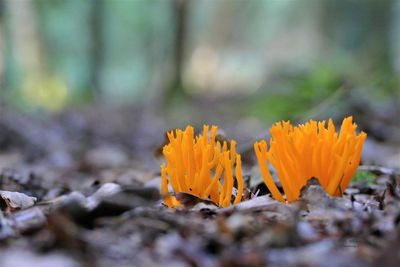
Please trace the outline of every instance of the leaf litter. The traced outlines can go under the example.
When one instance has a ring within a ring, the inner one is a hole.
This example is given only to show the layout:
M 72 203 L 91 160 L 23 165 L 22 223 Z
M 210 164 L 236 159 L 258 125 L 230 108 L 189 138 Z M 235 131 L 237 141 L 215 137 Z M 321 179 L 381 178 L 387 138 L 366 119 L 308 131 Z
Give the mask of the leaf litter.
M 135 151 L 144 147 L 139 141 L 132 141 L 135 137 L 143 138 L 142 133 L 134 130 L 143 125 L 115 129 L 99 124 L 98 117 L 63 114 L 46 122 L 30 120 L 27 125 L 32 129 L 32 136 L 20 128 L 28 118 L 10 113 L 0 121 L 0 126 L 9 128 L 6 138 L 12 146 L 0 147 L 0 204 L 0 266 L 23 266 L 27 261 L 37 266 L 222 266 L 399 266 L 400 230 L 400 172 L 395 169 L 363 165 L 361 169 L 373 174 L 374 179 L 358 179 L 347 188 L 342 197 L 334 197 L 327 195 L 316 179 L 312 179 L 301 189 L 300 198 L 288 204 L 273 200 L 267 188 L 262 187 L 259 173 L 250 171 L 254 166 L 254 161 L 248 160 L 244 165 L 246 185 L 251 185 L 244 201 L 234 206 L 219 208 L 212 202 L 187 193 L 175 192 L 175 196 L 183 203 L 183 207 L 171 209 L 164 206 L 160 192 L 160 182 L 159 161 L 153 156 L 138 157 Z M 153 153 L 163 141 L 161 136 L 146 142 L 149 156 Z M 111 124 L 130 125 L 114 120 Z M 277 187 L 282 190 L 278 181 Z

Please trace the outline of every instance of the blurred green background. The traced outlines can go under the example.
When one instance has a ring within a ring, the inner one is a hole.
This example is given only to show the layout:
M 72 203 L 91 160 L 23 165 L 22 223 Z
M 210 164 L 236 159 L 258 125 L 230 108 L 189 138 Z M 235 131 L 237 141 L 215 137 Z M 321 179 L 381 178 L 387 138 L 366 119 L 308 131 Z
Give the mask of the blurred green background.
M 178 106 L 183 108 L 191 101 L 205 101 L 209 103 L 241 103 L 234 106 L 234 115 L 251 116 L 264 120 L 306 118 L 325 115 L 333 116 L 343 113 L 354 113 L 354 107 L 365 107 L 366 103 L 374 109 L 399 102 L 400 44 L 400 0 L 339 0 L 119 0 L 0 0 L 0 78 L 2 103 L 21 110 L 43 110 L 53 112 L 90 103 L 127 104 L 159 103 L 161 107 Z

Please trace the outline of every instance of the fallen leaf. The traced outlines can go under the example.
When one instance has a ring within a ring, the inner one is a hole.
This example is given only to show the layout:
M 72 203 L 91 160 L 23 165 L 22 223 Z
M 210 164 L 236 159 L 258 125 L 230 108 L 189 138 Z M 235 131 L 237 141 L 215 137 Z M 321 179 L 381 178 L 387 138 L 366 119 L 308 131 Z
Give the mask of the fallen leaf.
M 210 200 L 206 199 L 203 199 L 197 196 L 187 193 L 180 192 L 176 192 L 175 195 L 176 199 L 186 208 L 192 208 L 199 203 L 203 203 L 217 206 L 215 203 Z
M 0 202 L 1 208 L 7 212 L 12 212 L 28 208 L 34 205 L 34 203 L 38 200 L 34 197 L 31 197 L 25 194 L 17 192 L 5 191 L 0 191 Z

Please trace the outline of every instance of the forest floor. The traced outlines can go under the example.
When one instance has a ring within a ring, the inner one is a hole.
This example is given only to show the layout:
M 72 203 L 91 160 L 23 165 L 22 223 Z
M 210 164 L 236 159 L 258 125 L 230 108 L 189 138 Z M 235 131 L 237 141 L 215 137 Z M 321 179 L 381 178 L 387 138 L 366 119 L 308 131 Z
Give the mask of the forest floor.
M 312 181 L 304 188 L 300 199 L 290 204 L 283 204 L 270 198 L 262 181 L 253 157 L 244 155 L 244 173 L 248 195 L 254 197 L 230 208 L 219 208 L 198 199 L 188 199 L 184 209 L 169 209 L 163 205 L 159 195 L 161 157 L 160 152 L 167 124 L 159 117 L 132 109 L 115 110 L 104 108 L 95 108 L 82 111 L 68 112 L 52 117 L 33 118 L 5 110 L 0 113 L 0 266 L 60 266 L 64 267 L 87 266 L 203 266 L 207 267 L 244 266 L 400 266 L 400 185 L 400 154 L 383 155 L 376 151 L 393 151 L 393 145 L 380 150 L 380 142 L 366 143 L 364 154 L 371 160 L 362 164 L 358 173 L 342 197 L 330 198 L 318 184 Z M 237 127 L 238 139 L 246 139 L 254 122 L 241 120 L 243 127 Z M 373 157 L 381 166 L 373 164 Z

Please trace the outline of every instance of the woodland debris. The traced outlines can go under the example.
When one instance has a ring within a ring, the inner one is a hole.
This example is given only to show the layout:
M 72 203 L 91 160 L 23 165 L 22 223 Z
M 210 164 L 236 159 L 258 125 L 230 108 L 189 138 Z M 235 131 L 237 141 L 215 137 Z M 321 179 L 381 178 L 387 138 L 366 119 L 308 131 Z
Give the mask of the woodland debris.
M 0 204 L 3 210 L 4 210 L 9 213 L 12 212 L 28 208 L 34 205 L 34 204 L 37 200 L 37 198 L 28 196 L 25 194 L 17 192 L 13 192 L 0 190 Z

